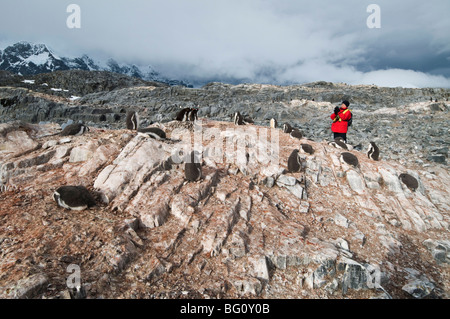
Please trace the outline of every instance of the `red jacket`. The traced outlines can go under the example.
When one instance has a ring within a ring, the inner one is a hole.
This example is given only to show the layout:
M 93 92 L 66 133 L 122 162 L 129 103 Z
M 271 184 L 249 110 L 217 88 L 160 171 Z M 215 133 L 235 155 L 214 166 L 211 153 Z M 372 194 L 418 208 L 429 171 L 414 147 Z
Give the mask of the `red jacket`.
M 339 112 L 338 114 L 338 118 L 335 117 L 337 116 L 333 113 L 331 116 L 332 121 L 333 119 L 333 123 L 331 127 L 332 132 L 337 133 L 347 133 L 348 129 L 348 120 L 350 120 L 351 116 L 351 111 L 347 108 L 343 108 L 341 107 Z

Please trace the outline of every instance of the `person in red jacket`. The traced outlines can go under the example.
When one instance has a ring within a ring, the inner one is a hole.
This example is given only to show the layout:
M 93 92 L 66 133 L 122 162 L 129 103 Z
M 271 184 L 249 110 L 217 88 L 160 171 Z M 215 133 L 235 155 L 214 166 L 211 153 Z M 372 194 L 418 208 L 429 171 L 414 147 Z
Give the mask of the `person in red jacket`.
M 334 134 L 334 139 L 341 137 L 347 142 L 347 137 L 346 137 L 348 130 L 348 122 L 352 116 L 351 112 L 348 108 L 350 104 L 348 101 L 343 101 L 340 107 L 336 107 L 333 114 L 330 116 L 333 121 L 331 129 Z

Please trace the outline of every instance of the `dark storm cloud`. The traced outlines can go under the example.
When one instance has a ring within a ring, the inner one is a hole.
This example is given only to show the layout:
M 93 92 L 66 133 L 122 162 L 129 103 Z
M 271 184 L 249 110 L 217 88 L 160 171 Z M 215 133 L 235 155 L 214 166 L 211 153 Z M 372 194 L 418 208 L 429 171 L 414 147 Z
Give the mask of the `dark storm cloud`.
M 112 57 L 118 60 L 146 65 L 150 64 L 171 77 L 204 80 L 249 81 L 282 84 L 309 82 L 318 80 L 398 86 L 450 86 L 449 62 L 450 52 L 450 21 L 447 17 L 450 7 L 449 0 L 433 0 L 426 2 L 415 0 L 370 0 L 321 1 L 281 0 L 162 0 L 105 1 L 17 0 L 1 3 L 3 17 L 0 21 L 0 39 L 3 43 L 23 40 L 46 43 L 59 54 L 75 56 L 85 53 L 99 57 Z M 66 27 L 67 7 L 72 2 L 81 7 L 81 29 L 70 29 Z M 370 14 L 366 8 L 373 3 L 379 5 L 381 12 L 381 29 L 368 29 L 366 22 Z

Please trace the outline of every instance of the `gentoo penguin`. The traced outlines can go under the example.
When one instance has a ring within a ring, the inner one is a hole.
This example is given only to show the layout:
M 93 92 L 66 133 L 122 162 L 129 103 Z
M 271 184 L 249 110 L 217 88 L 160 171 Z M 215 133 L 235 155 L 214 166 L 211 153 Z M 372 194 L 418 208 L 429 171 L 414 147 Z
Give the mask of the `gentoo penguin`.
M 299 154 L 299 150 L 296 149 L 292 151 L 292 152 L 288 159 L 288 171 L 292 173 L 298 172 L 301 170 L 302 166 L 301 158 L 300 158 Z
M 293 138 L 301 139 L 303 138 L 303 134 L 298 130 L 297 129 L 293 129 L 290 133 L 290 137 Z
M 182 121 L 186 119 L 186 112 L 187 114 L 190 110 L 190 108 L 185 108 L 181 110 L 177 113 L 176 118 L 177 121 Z
M 399 178 L 410 190 L 415 191 L 419 186 L 418 182 L 416 178 L 406 173 L 403 173 L 399 175 Z
M 243 118 L 241 114 L 239 113 L 241 112 L 236 112 L 234 116 L 234 124 L 237 125 L 244 125 Z
M 284 123 L 283 126 L 283 131 L 284 133 L 288 133 L 288 134 L 292 132 L 293 130 L 292 126 L 288 123 Z
M 192 108 L 188 114 L 188 117 L 189 121 L 193 122 L 197 120 L 198 120 L 198 114 L 197 116 L 198 110 L 199 109 L 193 108 Z
M 96 205 L 95 199 L 85 187 L 81 186 L 62 186 L 55 191 L 53 195 L 54 199 L 60 207 L 77 211 L 81 211 Z
M 334 141 L 329 143 L 331 145 L 337 148 L 341 149 L 348 150 L 347 144 L 344 141 L 341 137 L 337 137 Z
M 243 118 L 244 124 L 254 124 L 254 123 L 253 119 L 249 116 L 244 116 L 244 120 Z
M 314 150 L 312 146 L 308 144 L 301 144 L 301 151 L 308 154 L 312 155 L 314 152 Z
M 377 145 L 373 142 L 370 142 L 367 153 L 369 159 L 371 159 L 377 161 L 379 160 L 379 149 Z
M 273 128 L 277 128 L 277 120 L 273 118 L 270 120 L 270 127 Z
M 147 128 L 139 129 L 138 132 L 147 134 L 148 135 L 153 138 L 158 139 L 156 140 L 162 139 L 166 139 L 166 134 L 162 129 L 155 127 L 151 127 Z
M 359 167 L 359 162 L 357 157 L 351 153 L 347 152 L 345 152 L 341 154 L 341 160 L 346 163 L 350 165 L 355 167 Z
M 202 169 L 201 165 L 200 160 L 197 156 L 196 152 L 192 151 L 190 154 L 189 158 L 185 161 L 185 179 L 189 181 L 196 181 L 202 178 Z
M 139 117 L 138 113 L 134 111 L 129 111 L 131 112 L 127 112 L 126 123 L 126 125 L 127 129 L 132 130 L 137 130 L 139 126 Z
M 71 124 L 65 127 L 63 131 L 59 134 L 62 136 L 76 136 L 81 135 L 88 131 L 89 131 L 89 129 L 86 125 L 79 123 L 74 123 L 76 124 Z

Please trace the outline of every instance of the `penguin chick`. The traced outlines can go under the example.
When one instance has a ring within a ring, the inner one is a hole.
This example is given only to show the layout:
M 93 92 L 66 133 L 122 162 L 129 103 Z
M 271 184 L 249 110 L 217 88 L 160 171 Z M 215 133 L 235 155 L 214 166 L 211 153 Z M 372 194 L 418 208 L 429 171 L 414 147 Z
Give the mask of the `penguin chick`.
M 298 172 L 301 170 L 302 166 L 301 158 L 300 158 L 299 154 L 299 150 L 296 149 L 292 151 L 292 152 L 288 159 L 288 171 L 292 173 Z
M 82 186 L 61 186 L 54 192 L 53 197 L 57 204 L 61 207 L 77 211 L 81 211 L 96 205 L 96 202 L 94 198 L 86 188 Z
M 355 167 L 359 167 L 359 162 L 357 157 L 351 153 L 347 152 L 345 152 L 341 154 L 341 160 L 346 163 L 350 165 Z
M 337 137 L 334 141 L 329 143 L 329 145 L 331 145 L 339 149 L 349 150 L 346 143 L 344 141 L 341 137 Z
M 243 122 L 245 123 L 243 124 L 254 124 L 254 123 L 253 119 L 249 116 L 244 116 Z
M 292 138 L 301 139 L 303 138 L 303 134 L 298 130 L 297 129 L 293 129 L 290 133 L 290 137 Z
M 148 135 L 153 138 L 158 140 L 162 139 L 166 139 L 166 134 L 162 129 L 155 127 L 150 127 L 148 128 L 139 129 L 138 131 L 139 133 L 143 133 Z
M 314 152 L 314 150 L 312 146 L 308 144 L 301 144 L 301 151 L 308 154 L 312 155 Z
M 416 178 L 406 173 L 403 173 L 399 175 L 399 178 L 410 190 L 415 191 L 419 186 L 418 182 Z
M 83 134 L 89 131 L 89 129 L 86 125 L 79 123 L 75 123 L 77 124 L 72 124 L 65 127 L 64 130 L 59 134 L 62 136 L 78 136 Z
M 200 163 L 195 151 L 191 151 L 189 158 L 186 160 L 185 165 L 185 179 L 189 181 L 197 181 L 201 179 L 202 175 L 202 170 L 201 163 Z

